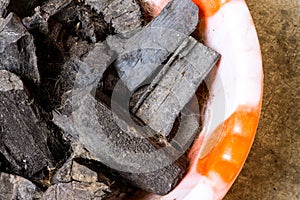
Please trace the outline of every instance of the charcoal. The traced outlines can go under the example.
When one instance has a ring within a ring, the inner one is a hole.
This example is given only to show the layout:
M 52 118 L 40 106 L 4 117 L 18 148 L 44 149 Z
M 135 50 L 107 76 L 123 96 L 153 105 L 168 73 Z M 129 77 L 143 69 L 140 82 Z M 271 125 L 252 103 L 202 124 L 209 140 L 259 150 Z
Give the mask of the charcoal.
M 37 60 L 35 50 L 35 46 L 33 42 L 33 37 L 26 29 L 22 24 L 19 18 L 15 14 L 11 13 L 4 19 L 0 18 L 0 70 L 7 70 L 14 73 L 18 75 L 24 79 L 39 83 L 40 77 L 37 65 Z
M 43 121 L 37 117 L 36 110 L 32 106 L 33 102 L 28 96 L 25 88 L 22 82 L 16 75 L 4 70 L 0 70 L 0 131 L 1 140 L 0 141 L 0 154 L 2 154 L 10 165 L 10 169 L 13 173 L 32 178 L 42 178 L 42 171 L 49 167 L 53 167 L 58 161 L 57 159 L 64 150 L 63 145 L 57 136 L 48 129 L 48 125 Z
M 50 187 L 43 195 L 42 199 L 47 200 L 63 200 L 61 199 L 88 200 L 92 199 L 99 200 L 104 199 L 106 195 L 110 191 L 108 186 L 102 183 L 97 182 L 92 184 L 88 183 L 85 183 L 73 181 L 69 183 L 60 183 Z
M 123 127 L 116 122 L 114 113 L 104 104 L 95 100 L 91 95 L 93 88 L 97 83 L 93 80 L 99 80 L 102 75 L 96 66 L 81 65 L 81 69 L 76 74 L 76 86 L 69 92 L 73 95 L 67 95 L 66 102 L 71 102 L 71 109 L 67 109 L 69 112 L 64 112 L 65 107 L 54 114 L 54 122 L 66 132 L 73 141 L 80 141 L 88 151 L 102 163 L 113 165 L 117 164 L 119 173 L 126 179 L 131 181 L 132 184 L 148 191 L 161 194 L 165 194 L 176 185 L 185 172 L 185 162 L 179 163 L 169 160 L 174 159 L 173 156 L 177 151 L 170 145 L 165 152 L 158 153 L 162 161 L 170 162 L 160 169 L 156 169 L 157 165 L 164 165 L 159 161 L 148 164 L 154 166 L 146 166 L 146 168 L 153 168 L 155 172 L 146 173 L 141 168 L 138 177 L 143 177 L 144 183 L 137 184 L 133 181 L 137 175 L 130 173 L 120 173 L 124 170 L 131 170 L 132 165 L 137 158 L 131 157 L 129 152 L 147 154 L 153 152 L 159 148 L 158 142 L 154 141 L 149 141 L 147 137 L 155 135 L 155 132 L 148 130 L 136 130 L 134 126 L 123 121 Z M 122 108 L 115 105 L 121 111 L 118 115 L 126 115 Z M 89 62 L 89 55 L 84 59 Z M 152 179 L 152 185 L 147 184 Z M 136 137 L 142 135 L 146 138 Z M 91 84 L 86 84 L 88 79 Z M 85 71 L 92 72 L 82 74 Z M 159 187 L 164 184 L 166 187 Z M 143 161 L 148 159 L 145 157 Z M 122 119 L 128 118 L 125 116 Z
M 5 13 L 6 13 L 6 9 L 8 6 L 10 2 L 10 0 L 0 0 L 0 17 L 4 17 Z
M 96 172 L 93 171 L 85 166 L 81 165 L 78 163 L 74 161 L 73 160 L 72 167 L 72 173 L 71 175 L 73 180 L 75 180 L 79 182 L 92 183 L 97 181 L 98 180 L 98 176 Z
M 198 9 L 191 0 L 174 0 L 169 2 L 160 14 L 144 28 L 133 36 L 126 40 L 119 38 L 116 36 L 108 38 L 107 42 L 110 47 L 120 55 L 115 65 L 120 77 L 131 91 L 133 91 L 147 79 L 161 69 L 160 66 L 169 59 L 168 58 L 195 29 L 198 22 Z
M 37 187 L 30 181 L 26 179 L 19 176 L 7 174 L 2 172 L 0 172 L 0 199 L 4 200 L 13 199 L 19 199 L 26 200 L 35 199 L 41 196 L 39 192 Z
M 52 16 L 65 7 L 73 1 L 71 0 L 48 0 L 48 1 L 44 3 L 41 7 L 41 10 L 46 13 L 43 13 L 48 17 Z
M 171 0 L 163 10 L 159 16 L 146 25 L 138 0 L 31 0 L 0 0 L 0 170 L 6 172 L 23 176 L 30 181 L 14 176 L 0 174 L 0 198 L 11 199 L 125 199 L 138 189 L 161 195 L 167 194 L 178 184 L 187 171 L 187 151 L 199 130 L 199 114 L 194 113 L 194 105 L 199 103 L 193 96 L 201 81 L 219 57 L 217 54 L 189 37 L 196 28 L 198 21 L 198 10 L 191 0 Z M 10 183 L 8 188 L 1 187 L 5 182 Z M 207 60 L 202 60 L 202 53 Z
M 23 17 L 29 16 L 31 15 L 34 8 L 38 6 L 41 2 L 46 1 L 44 0 L 10 0 L 10 3 L 7 9 L 9 14 L 9 12 L 17 13 L 16 14 L 21 18 L 25 18 Z
M 38 29 L 42 32 L 46 34 L 48 31 L 48 24 L 47 22 L 49 18 L 58 12 L 72 2 L 72 0 L 62 0 L 64 1 L 58 0 L 49 0 L 40 7 L 39 5 L 37 8 L 36 6 L 34 15 L 31 17 L 26 17 L 22 20 L 27 29 Z
M 51 180 L 51 185 L 56 185 L 60 183 L 71 183 L 75 181 L 84 185 L 88 188 L 88 183 L 90 186 L 101 185 L 106 186 L 105 199 L 122 199 L 135 190 L 133 186 L 126 182 L 120 177 L 115 175 L 117 173 L 101 163 L 95 158 L 87 151 L 85 150 L 83 146 L 73 141 L 73 150 L 72 154 L 62 167 L 59 168 L 54 174 Z M 60 185 L 65 187 L 66 185 Z
M 108 26 L 102 16 L 101 16 L 94 11 L 87 7 L 88 6 L 76 5 L 75 3 L 71 3 L 65 8 L 53 16 L 53 19 L 61 23 L 71 32 L 75 33 L 79 37 L 83 39 L 93 43 L 105 40 L 106 35 L 109 31 Z
M 157 146 L 146 138 L 137 137 L 133 135 L 143 134 L 142 132 L 137 130 L 133 127 L 129 126 L 120 128 L 120 124 L 117 123 L 111 110 L 101 103 L 94 100 L 94 98 L 88 95 L 81 99 L 83 105 L 74 111 L 73 110 L 71 117 L 67 123 L 60 123 L 63 121 L 60 115 L 54 117 L 59 126 L 67 132 L 76 132 L 72 134 L 79 138 L 79 140 L 92 155 L 108 166 L 117 166 L 118 171 L 126 180 L 130 180 L 132 184 L 147 191 L 161 194 L 165 194 L 171 190 L 178 182 L 185 173 L 185 163 L 175 162 L 171 161 L 173 152 L 172 153 L 173 147 L 167 147 L 167 152 L 155 152 L 153 156 L 154 161 L 148 161 L 147 166 L 142 166 L 141 163 L 147 162 L 148 157 L 142 158 L 135 154 L 146 154 L 154 152 L 157 148 Z M 124 170 L 132 170 L 131 168 L 139 164 L 141 165 L 136 169 L 138 174 L 122 172 Z M 156 170 L 156 167 L 163 165 L 163 164 L 167 165 Z M 158 155 L 161 159 L 154 160 Z M 151 172 L 147 172 L 149 167 L 149 171 L 154 170 Z M 146 168 L 144 172 L 142 167 Z M 166 164 L 163 162 L 169 162 Z M 62 126 L 67 125 L 67 127 Z
M 108 47 L 101 43 L 96 43 L 91 50 L 82 57 L 82 60 L 75 56 L 70 59 L 65 65 L 56 83 L 55 94 L 60 100 L 60 104 L 61 104 L 64 111 L 62 109 L 58 108 L 62 112 L 67 112 L 73 109 L 69 102 L 69 98 L 81 98 L 81 96 L 86 94 L 85 90 L 94 87 L 97 83 L 102 77 L 102 75 L 112 61 L 114 56 L 112 52 L 108 48 Z M 75 79 L 80 75 L 80 80 L 79 78 Z
M 124 34 L 135 30 L 141 27 L 142 23 L 142 19 L 141 18 L 142 16 L 138 2 L 135 0 L 106 0 L 102 1 L 92 0 L 85 0 L 85 4 L 89 5 L 99 13 L 102 13 L 106 22 L 111 25 L 115 32 L 115 33 Z
M 34 11 L 36 12 L 30 17 L 26 17 L 22 19 L 22 21 L 25 27 L 29 30 L 34 30 L 36 29 L 43 33 L 47 34 L 49 30 L 47 29 L 49 29 L 47 21 L 48 21 L 48 16 L 43 16 L 43 14 L 40 8 L 41 7 L 36 7 Z
M 146 124 L 159 133 L 167 137 L 173 126 L 175 120 L 181 111 L 194 95 L 201 82 L 202 82 L 209 72 L 219 59 L 220 55 L 214 51 L 198 42 L 189 36 L 175 52 L 163 68 L 147 88 L 133 109 L 133 112 Z

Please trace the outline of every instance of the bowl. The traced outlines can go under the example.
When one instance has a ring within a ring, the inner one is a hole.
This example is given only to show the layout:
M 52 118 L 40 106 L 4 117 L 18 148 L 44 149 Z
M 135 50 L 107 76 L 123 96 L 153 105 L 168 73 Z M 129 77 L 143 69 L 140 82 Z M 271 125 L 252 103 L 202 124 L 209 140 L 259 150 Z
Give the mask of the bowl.
M 226 194 L 240 172 L 251 148 L 255 135 L 258 124 L 261 109 L 263 80 L 262 61 L 259 43 L 255 27 L 245 1 L 241 0 L 193 0 L 196 5 L 200 8 L 203 21 L 197 29 L 203 33 L 204 44 L 219 52 L 222 56 L 221 59 L 206 80 L 211 95 L 208 101 L 204 121 L 204 127 L 194 143 L 188 155 L 189 162 L 190 162 L 187 174 L 174 190 L 164 196 L 157 195 L 139 192 L 135 195 L 138 199 L 165 200 L 202 200 L 209 200 L 222 199 Z M 162 8 L 167 4 L 168 0 L 147 0 L 155 15 L 158 15 Z

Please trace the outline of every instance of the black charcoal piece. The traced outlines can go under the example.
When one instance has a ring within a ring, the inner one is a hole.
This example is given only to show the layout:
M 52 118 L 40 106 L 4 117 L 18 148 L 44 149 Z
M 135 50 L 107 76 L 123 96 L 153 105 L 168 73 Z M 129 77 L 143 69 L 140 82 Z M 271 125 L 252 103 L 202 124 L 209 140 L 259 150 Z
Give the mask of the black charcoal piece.
M 7 9 L 9 13 L 10 12 L 14 12 L 15 13 L 21 18 L 31 15 L 34 8 L 43 1 L 46 1 L 44 0 L 10 0 L 10 3 Z
M 38 191 L 38 188 L 30 181 L 22 177 L 14 175 L 7 174 L 2 172 L 0 172 L 0 200 L 17 199 L 23 200 L 36 199 L 42 196 L 41 195 Z
M 148 78 L 160 70 L 160 67 L 168 58 L 195 29 L 198 22 L 198 7 L 190 0 L 174 0 L 169 2 L 160 14 L 144 28 L 132 37 L 127 40 L 122 39 L 115 36 L 108 38 L 107 41 L 110 47 L 120 55 L 115 65 L 120 77 L 123 80 L 130 91 L 134 91 L 139 86 Z
M 90 95 L 81 98 L 81 105 L 78 109 L 73 111 L 68 120 L 63 116 L 55 115 L 54 119 L 57 124 L 67 132 L 74 132 L 70 134 L 75 135 L 88 151 L 101 162 L 116 170 L 127 180 L 132 184 L 146 191 L 161 194 L 166 194 L 174 187 L 184 175 L 186 164 L 184 160 L 180 161 L 173 160 L 173 149 L 172 145 L 167 144 L 166 148 L 158 151 L 158 144 L 146 138 L 141 137 L 144 133 L 134 127 L 123 125 L 126 123 L 120 118 L 114 115 L 111 110 L 101 103 L 97 101 Z M 67 120 L 69 122 L 63 122 Z M 118 124 L 118 122 L 123 124 Z
M 190 36 L 181 44 L 151 83 L 134 107 L 133 111 L 143 122 L 162 135 L 167 136 L 170 132 L 173 126 L 175 120 L 186 104 L 188 103 L 195 93 L 200 84 L 215 65 L 219 59 L 220 55 L 211 49 L 198 42 Z
M 93 90 L 93 85 L 98 84 L 93 80 L 99 80 L 102 75 L 95 66 L 81 65 L 77 71 L 75 83 L 77 84 L 71 91 L 67 92 L 65 102 L 69 102 L 70 109 L 66 113 L 63 107 L 58 113 L 54 113 L 54 122 L 66 132 L 68 138 L 72 138 L 79 141 L 91 154 L 101 162 L 118 171 L 125 179 L 130 180 L 130 183 L 147 191 L 161 194 L 165 194 L 173 188 L 183 176 L 185 172 L 185 161 L 179 162 L 175 160 L 179 157 L 174 156 L 178 151 L 164 139 L 156 141 L 150 137 L 155 137 L 155 132 L 151 130 L 133 126 L 133 122 L 127 122 L 128 118 L 122 108 L 115 104 L 115 109 L 120 112 L 116 114 L 124 117 L 117 116 L 105 105 L 95 100 L 90 94 Z M 167 148 L 157 151 L 163 144 Z M 137 174 L 127 173 L 134 169 Z M 82 73 L 86 71 L 91 72 L 93 68 L 95 73 Z M 138 178 L 137 177 L 141 177 L 137 184 L 134 180 Z M 85 59 L 88 63 L 89 54 Z M 87 80 L 92 81 L 87 84 Z M 64 114 L 59 114 L 62 110 Z M 62 105 L 67 105 L 63 102 Z
M 72 109 L 74 109 L 71 104 L 75 102 L 69 102 L 69 98 L 71 98 L 75 101 L 85 95 L 93 89 L 93 87 L 96 87 L 98 82 L 102 77 L 102 75 L 111 63 L 113 59 L 114 55 L 105 44 L 97 43 L 91 47 L 90 51 L 83 56 L 81 60 L 76 56 L 74 56 L 67 62 L 66 62 L 56 84 L 55 91 L 56 95 L 55 96 L 59 98 L 61 106 L 58 110 L 65 110 L 62 112 L 68 112 Z
M 141 27 L 142 23 L 141 24 L 142 20 L 141 18 L 142 16 L 138 2 L 135 0 L 106 0 L 102 1 L 92 0 L 84 0 L 85 3 L 90 6 L 94 9 L 97 10 L 98 13 L 102 13 L 106 22 L 111 25 L 116 33 L 127 34 L 125 33 L 133 31 Z
M 54 137 L 48 129 L 46 124 L 38 119 L 31 106 L 31 102 L 26 93 L 23 84 L 19 78 L 13 74 L 3 70 L 0 70 L 0 132 L 0 153 L 3 154 L 6 159 L 10 164 L 12 168 L 12 172 L 30 177 L 48 167 L 52 167 L 55 163 L 47 142 L 52 139 L 49 137 Z
M 19 18 L 15 14 L 11 13 L 4 19 L 0 17 L 0 70 L 4 69 L 14 73 L 25 79 L 30 80 L 36 83 L 40 81 L 39 71 L 38 71 L 36 54 L 35 51 L 35 46 L 33 42 L 33 37 L 26 29 L 23 25 Z
M 108 26 L 102 16 L 97 13 L 93 10 L 92 10 L 87 6 L 81 5 L 77 5 L 74 1 L 53 16 L 54 20 L 62 24 L 65 28 L 69 30 L 69 32 L 76 35 L 86 41 L 94 43 L 99 41 L 103 41 L 105 39 L 106 35 L 109 31 Z

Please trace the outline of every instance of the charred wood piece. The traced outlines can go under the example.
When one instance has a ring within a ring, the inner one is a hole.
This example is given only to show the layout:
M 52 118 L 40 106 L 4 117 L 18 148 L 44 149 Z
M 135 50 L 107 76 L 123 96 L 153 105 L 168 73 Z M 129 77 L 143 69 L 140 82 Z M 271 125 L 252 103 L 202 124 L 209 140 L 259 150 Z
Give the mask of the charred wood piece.
M 47 127 L 47 124 L 39 119 L 31 106 L 32 101 L 28 97 L 22 82 L 17 76 L 4 70 L 0 70 L 0 139 L 0 153 L 3 154 L 6 159 L 10 164 L 12 172 L 28 177 L 32 177 L 48 167 L 53 167 L 55 164 L 55 159 L 51 152 L 51 150 L 48 145 L 49 140 L 56 140 L 51 132 Z
M 199 43 L 191 37 L 190 37 L 185 40 L 168 61 L 147 88 L 138 101 L 132 111 L 138 117 L 146 124 L 159 133 L 167 137 L 173 126 L 175 120 L 188 102 L 191 100 L 200 84 L 215 65 L 219 59 L 220 55 L 211 49 Z
M 196 28 L 198 21 L 198 7 L 190 0 L 174 0 L 169 2 L 160 14 L 144 28 L 133 36 L 126 40 L 116 36 L 110 37 L 106 40 L 109 46 L 120 55 L 115 65 L 119 75 L 131 92 L 138 88 L 143 85 L 141 84 L 148 78 L 152 76 L 161 69 L 161 65 L 167 61 L 169 57 Z
M 112 28 L 114 29 L 115 33 L 125 34 L 129 32 L 133 31 L 141 27 L 142 23 L 142 16 L 139 4 L 136 0 L 106 0 L 102 1 L 94 0 L 84 0 L 85 4 L 90 6 L 94 9 L 99 13 L 103 15 L 106 22 L 111 25 Z
M 15 14 L 11 13 L 4 19 L 0 17 L 0 70 L 7 70 L 16 74 L 23 78 L 34 82 L 39 84 L 40 77 L 37 65 L 37 61 L 34 42 L 33 41 L 33 37 L 26 29 L 23 25 L 19 18 Z

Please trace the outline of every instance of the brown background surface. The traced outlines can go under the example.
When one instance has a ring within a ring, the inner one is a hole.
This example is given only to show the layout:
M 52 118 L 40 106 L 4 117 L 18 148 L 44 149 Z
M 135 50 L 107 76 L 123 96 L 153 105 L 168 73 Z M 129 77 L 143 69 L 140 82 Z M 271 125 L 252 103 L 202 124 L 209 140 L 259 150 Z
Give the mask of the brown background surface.
M 300 153 L 299 112 L 300 92 L 299 88 L 300 82 L 300 74 L 299 69 L 300 61 L 299 57 L 300 25 L 300 0 L 246 0 L 255 23 L 259 38 L 263 57 L 264 71 L 264 87 L 263 106 L 261 118 L 257 134 L 251 151 L 243 169 L 240 175 L 231 189 L 224 200 L 258 200 L 262 199 L 283 200 L 300 200 Z

